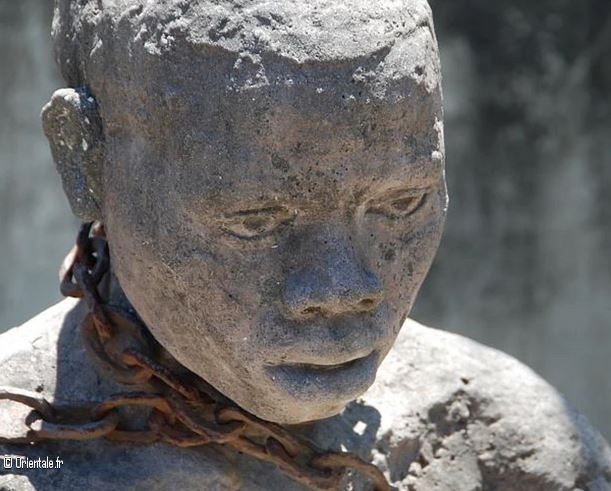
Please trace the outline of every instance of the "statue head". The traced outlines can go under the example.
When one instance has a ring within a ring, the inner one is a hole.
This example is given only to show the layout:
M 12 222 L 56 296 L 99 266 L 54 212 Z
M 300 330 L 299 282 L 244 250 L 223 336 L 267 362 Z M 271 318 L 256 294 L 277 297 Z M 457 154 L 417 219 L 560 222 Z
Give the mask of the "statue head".
M 427 272 L 439 242 L 446 209 L 439 58 L 430 12 L 425 0 L 371 2 L 316 0 L 288 2 L 185 0 L 56 0 L 53 33 L 57 57 L 69 88 L 58 90 L 43 111 L 44 128 L 74 214 L 85 220 L 100 219 L 105 225 L 114 272 L 129 300 L 155 337 L 177 360 L 256 416 L 282 423 L 296 423 L 332 416 L 373 384 L 377 368 L 393 344 Z

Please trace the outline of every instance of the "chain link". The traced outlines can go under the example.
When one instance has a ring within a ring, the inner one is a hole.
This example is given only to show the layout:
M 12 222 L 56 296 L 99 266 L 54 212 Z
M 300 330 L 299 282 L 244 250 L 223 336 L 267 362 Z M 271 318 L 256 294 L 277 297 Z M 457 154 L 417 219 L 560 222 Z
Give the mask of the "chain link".
M 181 447 L 197 446 L 212 443 L 228 445 L 240 452 L 276 465 L 279 470 L 313 490 L 337 490 L 347 469 L 358 471 L 369 479 L 376 491 L 387 491 L 391 488 L 381 471 L 354 454 L 345 452 L 324 452 L 311 443 L 290 433 L 280 425 L 262 420 L 238 407 L 208 384 L 193 374 L 175 373 L 156 359 L 161 349 L 147 332 L 146 328 L 136 317 L 104 302 L 100 291 L 102 282 L 110 266 L 109 250 L 102 225 L 98 221 L 82 224 L 75 245 L 66 257 L 60 271 L 60 290 L 65 296 L 81 298 L 87 303 L 89 312 L 82 325 L 81 330 L 88 352 L 106 374 L 122 384 L 144 387 L 148 390 L 116 394 L 103 401 L 64 405 L 52 405 L 38 394 L 0 386 L 0 400 L 10 400 L 25 405 L 33 410 L 23 422 L 25 429 L 21 436 L 0 439 L 4 443 L 30 443 L 48 440 L 89 440 L 104 437 L 115 441 L 145 444 L 161 441 Z M 147 428 L 140 430 L 122 429 L 120 409 L 127 406 L 141 406 L 149 409 Z

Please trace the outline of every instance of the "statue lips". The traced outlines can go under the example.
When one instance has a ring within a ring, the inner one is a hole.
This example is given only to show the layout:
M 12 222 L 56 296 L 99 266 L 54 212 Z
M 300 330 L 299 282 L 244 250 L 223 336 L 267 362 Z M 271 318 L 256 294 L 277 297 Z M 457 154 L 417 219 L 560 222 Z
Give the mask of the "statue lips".
M 362 394 L 374 382 L 380 354 L 376 351 L 371 351 L 368 355 L 352 359 L 343 363 L 337 364 L 320 363 L 322 364 L 288 363 L 267 367 L 267 371 L 273 381 L 277 383 L 289 394 L 300 399 L 308 399 L 312 397 L 338 398 L 344 400 L 350 400 Z
M 386 309 L 382 306 L 376 312 L 327 318 L 320 317 L 304 321 L 288 321 L 277 317 L 271 325 L 282 326 L 283 336 L 271 342 L 267 347 L 273 351 L 265 366 L 266 373 L 279 388 L 295 398 L 303 401 L 323 399 L 349 401 L 365 392 L 374 381 L 376 373 L 384 347 L 392 337 Z
M 373 312 L 327 317 L 319 316 L 306 320 L 294 320 L 277 313 L 269 312 L 257 323 L 260 327 L 256 337 L 263 343 L 258 347 L 265 356 L 264 364 L 268 367 L 291 366 L 309 366 L 319 369 L 332 366 L 341 366 L 370 355 L 375 351 L 379 353 L 386 351 L 386 347 L 392 343 L 396 334 L 392 328 L 392 319 L 387 303 L 383 303 Z

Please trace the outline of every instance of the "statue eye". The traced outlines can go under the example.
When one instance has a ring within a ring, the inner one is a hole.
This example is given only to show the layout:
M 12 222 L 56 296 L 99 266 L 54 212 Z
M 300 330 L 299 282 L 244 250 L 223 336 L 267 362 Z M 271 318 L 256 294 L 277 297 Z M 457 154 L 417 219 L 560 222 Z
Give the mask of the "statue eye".
M 428 195 L 426 190 L 403 190 L 392 192 L 382 197 L 374 199 L 369 203 L 367 213 L 380 214 L 392 219 L 400 219 L 412 215 L 422 207 L 426 201 Z
M 283 207 L 272 207 L 254 210 L 241 211 L 226 217 L 221 220 L 221 229 L 227 233 L 241 239 L 259 239 L 272 233 L 282 226 L 286 225 L 294 219 L 295 213 Z

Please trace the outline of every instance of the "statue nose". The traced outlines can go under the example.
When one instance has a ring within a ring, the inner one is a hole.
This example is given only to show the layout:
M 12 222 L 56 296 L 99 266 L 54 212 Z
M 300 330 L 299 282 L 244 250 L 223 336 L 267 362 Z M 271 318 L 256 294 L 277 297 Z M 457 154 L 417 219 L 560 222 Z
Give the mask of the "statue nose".
M 291 316 L 298 318 L 304 318 L 317 315 L 330 316 L 368 312 L 374 310 L 382 300 L 383 292 L 380 282 L 375 274 L 363 266 L 349 246 L 340 242 L 331 243 L 327 242 L 324 248 L 308 258 L 304 258 L 307 263 L 301 265 L 287 276 L 284 292 L 284 303 Z

